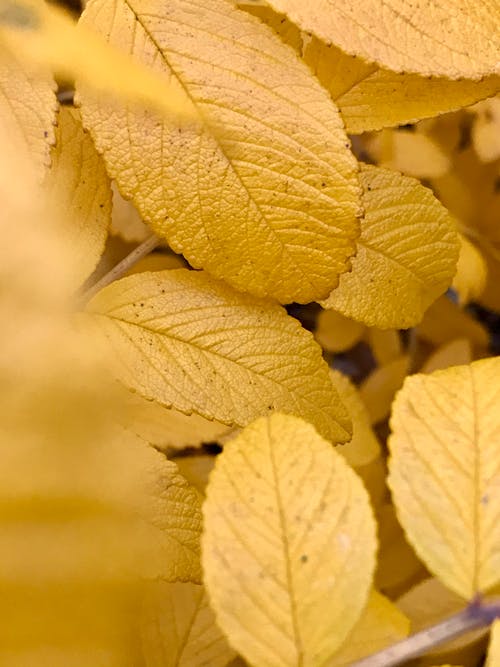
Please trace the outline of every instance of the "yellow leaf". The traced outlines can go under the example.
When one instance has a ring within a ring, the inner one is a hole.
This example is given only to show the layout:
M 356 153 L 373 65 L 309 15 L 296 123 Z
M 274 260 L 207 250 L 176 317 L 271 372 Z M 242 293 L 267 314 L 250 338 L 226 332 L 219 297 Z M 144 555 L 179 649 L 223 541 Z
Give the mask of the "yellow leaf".
M 182 256 L 169 252 L 154 252 L 141 259 L 126 272 L 126 276 L 148 271 L 158 271 L 182 268 L 186 268 L 186 263 Z
M 466 338 L 459 338 L 446 343 L 438 348 L 427 360 L 420 370 L 421 373 L 431 373 L 437 370 L 440 370 L 455 366 L 470 364 L 472 360 L 471 342 Z
M 497 667 L 500 663 L 500 620 L 496 620 L 493 624 L 491 630 L 491 636 L 489 645 L 488 650 L 487 658 L 485 667 Z
M 399 594 L 424 576 L 426 571 L 420 560 L 416 557 L 415 553 L 408 543 L 401 527 L 396 517 L 393 505 L 389 503 L 385 503 L 376 510 L 378 528 L 379 544 L 380 542 L 375 582 L 376 588 L 392 598 Z
M 113 204 L 112 219 L 110 231 L 113 235 L 118 235 L 127 242 L 133 242 L 139 244 L 151 235 L 151 229 L 147 227 L 142 220 L 137 210 L 131 202 L 123 198 L 114 180 L 112 184 L 113 200 Z
M 54 127 L 56 120 L 57 102 L 55 94 L 55 84 L 50 74 L 38 68 L 26 68 L 12 55 L 0 50 L 0 117 L 2 124 L 7 124 L 16 142 L 25 147 L 32 158 L 36 167 L 37 175 L 41 178 L 46 168 L 50 163 L 50 145 L 54 143 Z
M 380 445 L 376 436 L 371 427 L 368 411 L 357 389 L 347 376 L 336 370 L 331 369 L 330 373 L 333 383 L 343 403 L 347 408 L 353 423 L 353 431 L 351 440 L 336 450 L 344 457 L 351 467 L 365 466 L 375 460 L 381 453 Z
M 170 82 L 168 78 L 141 65 L 134 59 L 111 47 L 94 32 L 82 26 L 77 26 L 65 12 L 40 0 L 0 0 L 0 43 L 17 57 L 33 65 L 49 67 L 59 77 L 72 80 L 77 79 L 79 83 L 101 93 L 107 101 L 112 97 L 156 108 L 164 113 L 192 117 L 194 112 L 177 85 Z
M 216 441 L 230 430 L 227 425 L 206 419 L 196 414 L 187 415 L 172 408 L 166 408 L 154 402 L 146 400 L 139 395 L 128 392 L 124 404 L 124 408 L 121 418 L 122 425 L 159 449 L 181 449 L 187 447 L 199 447 L 205 442 Z
M 202 586 L 190 583 L 175 583 L 158 582 L 149 584 L 144 593 L 140 622 L 144 667 L 225 667 L 235 655 L 215 621 L 215 617 L 208 604 L 207 596 Z
M 453 591 L 467 599 L 480 592 L 486 592 L 500 582 L 500 553 L 497 547 L 500 537 L 500 469 L 497 442 L 500 431 L 500 414 L 496 407 L 500 396 L 498 380 L 500 358 L 491 358 L 427 375 L 415 375 L 407 379 L 394 404 L 391 422 L 389 482 L 400 521 L 417 553 L 435 575 Z
M 376 591 L 372 589 L 365 609 L 338 653 L 336 653 L 332 661 L 328 663 L 328 667 L 347 667 L 353 662 L 378 651 L 406 637 L 409 633 L 410 623 L 407 617 L 388 599 Z
M 435 140 L 425 134 L 407 130 L 393 130 L 388 132 L 390 147 L 390 156 L 381 162 L 381 166 L 399 171 L 407 175 L 421 179 L 441 177 L 450 170 L 450 159 L 446 153 Z
M 495 75 L 476 81 L 465 80 L 455 81 L 445 78 L 430 78 L 412 74 L 399 74 L 346 54 L 334 46 L 325 43 L 314 37 L 304 47 L 303 58 L 330 93 L 337 105 L 345 122 L 348 133 L 355 134 L 414 122 L 420 119 L 434 116 L 467 106 L 495 94 L 500 88 L 500 77 Z
M 365 326 L 332 310 L 322 310 L 319 314 L 317 320 L 317 328 L 315 332 L 315 337 L 319 343 L 326 351 L 336 353 L 348 350 L 361 340 L 365 330 Z
M 274 409 L 299 415 L 311 421 L 323 435 L 335 442 L 344 442 L 350 438 L 350 420 L 333 386 L 319 347 L 305 330 L 278 305 L 238 292 L 204 273 L 180 269 L 161 272 L 137 274 L 113 283 L 94 297 L 87 307 L 88 314 L 80 316 L 91 334 L 101 339 L 114 366 L 114 372 L 123 384 L 146 398 L 187 413 L 194 412 L 227 424 L 245 425 L 253 419 Z
M 456 291 L 458 295 L 460 304 L 462 305 L 480 297 L 485 288 L 487 277 L 487 265 L 481 252 L 465 237 L 465 236 L 459 235 L 461 245 L 459 257 L 457 265 L 457 271 L 453 280 L 452 286 Z
M 412 588 L 397 600 L 396 604 L 410 620 L 412 633 L 418 632 L 441 621 L 464 608 L 466 603 L 462 598 L 449 590 L 436 578 L 427 578 Z M 449 663 L 477 664 L 485 648 L 485 638 L 487 630 L 483 629 L 473 630 L 437 647 L 428 653 L 424 664 L 431 665 L 441 663 Z
M 402 356 L 385 365 L 377 368 L 364 380 L 360 388 L 361 397 L 367 408 L 372 424 L 375 424 L 386 419 L 390 412 L 393 399 L 396 392 L 401 387 L 408 372 L 409 366 L 409 360 L 408 356 Z
M 359 231 L 360 193 L 355 162 L 339 113 L 329 96 L 307 69 L 267 26 L 223 0 L 211 0 L 209 6 L 201 0 L 189 5 L 179 0 L 170 3 L 168 12 L 160 1 L 130 0 L 91 0 L 82 20 L 104 34 L 115 44 L 126 42 L 140 57 L 177 81 L 198 114 L 198 122 L 190 127 L 97 100 L 85 93 L 81 97 L 83 117 L 123 194 L 133 200 L 141 214 L 160 236 L 165 237 L 175 252 L 183 253 L 193 267 L 202 267 L 241 290 L 287 302 L 307 302 L 323 298 L 337 285 L 339 274 L 348 269 Z
M 480 159 L 484 162 L 491 162 L 500 158 L 500 97 L 496 97 L 482 102 L 474 107 L 477 115 L 472 127 L 472 138 L 475 149 Z
M 452 219 L 430 191 L 413 179 L 391 171 L 364 165 L 361 172 L 361 179 L 364 190 L 363 201 L 366 213 L 363 219 L 357 254 L 352 260 L 352 270 L 340 277 L 339 285 L 321 305 L 371 326 L 382 328 L 408 328 L 421 320 L 426 309 L 450 284 L 455 273 L 458 256 L 458 240 Z
M 80 286 L 93 271 L 103 253 L 111 219 L 112 198 L 109 178 L 106 173 L 104 162 L 98 154 L 90 137 L 83 129 L 78 111 L 67 107 L 61 107 L 58 118 L 56 145 L 52 152 L 52 165 L 45 181 L 45 187 L 50 193 L 58 210 L 61 222 L 60 231 L 71 253 L 75 289 Z
M 403 353 L 399 331 L 392 329 L 383 330 L 371 327 L 367 333 L 368 341 L 376 361 L 382 366 L 400 357 Z
M 250 663 L 264 667 L 322 667 L 330 664 L 332 657 L 360 616 L 367 599 L 374 567 L 375 527 L 367 494 L 360 480 L 331 446 L 317 434 L 310 425 L 295 417 L 277 414 L 256 421 L 225 446 L 210 477 L 204 509 L 204 529 L 202 559 L 206 587 L 219 624 L 232 644 Z
M 441 345 L 461 337 L 467 338 L 473 346 L 482 349 L 487 348 L 489 344 L 489 334 L 484 326 L 447 297 L 443 296 L 434 303 L 426 312 L 423 320 L 418 327 L 417 331 L 419 336 L 435 345 Z
M 379 64 L 396 72 L 412 72 L 427 76 L 440 76 L 456 79 L 462 78 L 477 79 L 490 74 L 500 74 L 500 46 L 496 37 L 500 11 L 497 6 L 486 3 L 470 3 L 465 0 L 457 0 L 453 3 L 441 2 L 437 4 L 431 0 L 425 0 L 417 5 L 399 0 L 360 0 L 353 2 L 346 0 L 318 0 L 313 3 L 305 3 L 300 0 L 269 0 L 269 4 L 278 11 L 285 13 L 304 31 L 311 32 L 327 43 L 333 43 L 347 53 Z

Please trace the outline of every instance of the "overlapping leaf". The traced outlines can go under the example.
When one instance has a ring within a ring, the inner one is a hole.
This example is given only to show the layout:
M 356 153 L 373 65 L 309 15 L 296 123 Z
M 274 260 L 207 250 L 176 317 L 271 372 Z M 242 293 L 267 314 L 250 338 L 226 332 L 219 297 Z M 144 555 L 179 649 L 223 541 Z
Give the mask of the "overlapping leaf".
M 472 4 L 466 0 L 456 0 L 452 3 L 442 0 L 425 0 L 416 4 L 402 0 L 319 0 L 313 3 L 305 3 L 300 0 L 269 0 L 269 4 L 278 11 L 285 13 L 303 30 L 313 33 L 327 43 L 336 44 L 345 52 L 379 64 L 396 72 L 412 72 L 427 76 L 441 76 L 453 79 L 463 78 L 476 79 L 492 74 L 500 74 L 500 46 L 497 38 L 500 10 L 495 0 Z
M 375 528 L 368 497 L 360 480 L 331 446 L 318 435 L 310 425 L 295 417 L 276 414 L 256 421 L 225 446 L 210 477 L 204 509 L 203 566 L 206 585 L 218 622 L 235 648 L 251 663 L 264 667 L 323 667 L 331 663 L 332 657 L 360 616 L 368 595 L 374 564 Z
M 215 621 L 215 616 L 209 605 L 204 588 L 200 585 L 189 583 L 175 583 L 157 582 L 148 585 L 144 594 L 140 619 L 141 640 L 145 667 L 225 667 L 235 655 Z
M 243 290 L 259 296 L 270 295 L 282 302 L 306 302 L 325 297 L 337 283 L 339 274 L 346 270 L 360 229 L 356 218 L 360 207 L 356 165 L 337 108 L 310 72 L 269 28 L 224 0 L 188 3 L 183 0 L 170 1 L 167 9 L 159 0 L 90 0 L 81 21 L 96 28 L 111 41 L 178 83 L 198 115 L 198 124 L 187 127 L 155 116 L 103 103 L 87 94 L 81 94 L 82 115 L 122 192 L 133 199 L 144 219 L 195 267 L 202 267 Z
M 75 286 L 79 287 L 95 268 L 103 252 L 111 219 L 112 198 L 110 182 L 102 159 L 97 153 L 88 133 L 84 133 L 79 114 L 76 110 L 63 106 L 59 111 L 56 146 L 52 153 L 52 166 L 45 183 L 59 212 L 61 221 L 60 232 L 65 239 L 71 256 Z
M 37 168 L 37 176 L 42 177 L 46 167 L 50 164 L 50 147 L 54 142 L 54 126 L 56 119 L 57 102 L 55 95 L 55 84 L 51 75 L 39 67 L 26 69 L 14 56 L 2 51 L 0 55 L 0 119 L 3 124 L 7 124 L 16 141 L 27 150 Z
M 189 413 L 193 411 L 210 419 L 242 426 L 258 416 L 276 410 L 296 414 L 311 421 L 323 435 L 335 442 L 345 442 L 350 436 L 349 418 L 333 386 L 319 347 L 308 333 L 278 305 L 238 292 L 204 273 L 181 269 L 152 273 L 136 274 L 110 285 L 93 298 L 82 318 L 89 332 L 101 339 L 121 382 L 144 397 Z
M 500 431 L 500 415 L 496 408 L 500 395 L 498 380 L 500 358 L 492 358 L 426 375 L 416 375 L 408 378 L 394 405 L 391 426 L 393 431 L 389 443 L 391 453 L 389 481 L 400 520 L 414 548 L 429 568 L 446 586 L 467 599 L 480 592 L 488 591 L 500 581 L 500 553 L 498 549 L 500 538 L 500 456 L 497 444 Z
M 446 210 L 430 192 L 415 180 L 387 170 L 365 165 L 360 174 L 364 190 L 363 201 L 366 210 L 356 256 L 352 259 L 352 271 L 341 276 L 339 285 L 321 305 L 339 311 L 344 315 L 373 326 L 384 328 L 406 328 L 419 322 L 428 306 L 447 289 L 455 272 L 459 249 L 454 223 Z

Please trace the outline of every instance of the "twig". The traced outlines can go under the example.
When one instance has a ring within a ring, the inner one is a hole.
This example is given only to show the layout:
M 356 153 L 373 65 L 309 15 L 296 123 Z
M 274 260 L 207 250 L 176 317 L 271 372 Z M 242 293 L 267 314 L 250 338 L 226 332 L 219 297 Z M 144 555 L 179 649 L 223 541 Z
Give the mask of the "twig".
M 500 600 L 484 605 L 478 601 L 472 603 L 465 609 L 437 624 L 412 635 L 405 639 L 377 653 L 352 663 L 349 667 L 394 667 L 403 663 L 410 659 L 421 655 L 441 644 L 474 629 L 489 626 L 495 619 L 500 617 Z
M 123 276 L 134 264 L 147 255 L 158 246 L 161 240 L 156 234 L 153 234 L 144 241 L 132 251 L 99 280 L 85 291 L 81 295 L 79 299 L 79 305 L 84 305 L 98 292 L 111 283 Z

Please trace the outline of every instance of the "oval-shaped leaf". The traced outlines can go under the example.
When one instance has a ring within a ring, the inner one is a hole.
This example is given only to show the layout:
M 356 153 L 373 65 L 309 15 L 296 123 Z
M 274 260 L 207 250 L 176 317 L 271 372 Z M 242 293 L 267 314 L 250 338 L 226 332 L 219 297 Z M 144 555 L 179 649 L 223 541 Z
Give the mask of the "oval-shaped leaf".
M 278 305 L 238 292 L 204 273 L 179 269 L 153 273 L 145 272 L 117 281 L 100 292 L 87 306 L 88 315 L 82 315 L 91 331 L 103 341 L 114 364 L 115 372 L 123 384 L 147 398 L 188 413 L 193 412 L 229 424 L 245 425 L 253 419 L 274 409 L 299 415 L 311 421 L 323 435 L 337 443 L 349 440 L 351 429 L 349 417 L 334 388 L 320 350 L 310 333 L 306 331 Z
M 61 107 L 58 118 L 56 145 L 52 152 L 52 165 L 45 181 L 45 187 L 49 190 L 55 205 L 60 212 L 60 232 L 70 251 L 74 276 L 75 289 L 82 284 L 95 268 L 103 252 L 111 219 L 112 197 L 110 180 L 106 172 L 104 162 L 97 152 L 89 134 L 83 132 L 79 112 L 68 107 Z
M 441 76 L 453 79 L 464 78 L 477 79 L 490 74 L 500 74 L 500 43 L 497 37 L 500 18 L 500 8 L 496 2 L 471 3 L 467 0 L 457 0 L 453 2 L 426 0 L 415 3 L 401 0 L 319 0 L 307 4 L 299 0 L 269 0 L 269 4 L 277 10 L 285 13 L 305 31 L 314 33 L 326 42 L 335 44 L 348 54 L 359 56 L 366 60 L 378 63 L 395 72 L 412 72 L 428 76 Z
M 384 328 L 406 328 L 417 324 L 422 318 L 425 311 L 449 286 L 455 273 L 459 250 L 459 242 L 452 218 L 431 192 L 414 179 L 385 169 L 364 165 L 361 172 L 361 180 L 364 188 L 363 201 L 366 213 L 363 220 L 357 255 L 352 259 L 352 271 L 341 276 L 339 285 L 321 305 L 339 311 L 344 315 L 369 325 Z
M 330 663 L 332 657 L 360 616 L 369 592 L 375 561 L 376 538 L 374 521 L 368 497 L 361 481 L 334 449 L 316 433 L 312 426 L 295 417 L 277 414 L 256 421 L 225 446 L 210 477 L 204 509 L 204 533 L 202 545 L 202 562 L 207 590 L 219 624 L 232 644 L 250 663 L 264 667 L 322 667 Z
M 348 269 L 359 231 L 358 214 L 360 205 L 357 169 L 339 113 L 326 92 L 296 55 L 267 26 L 222 0 L 188 2 L 178 0 L 166 4 L 157 0 L 91 0 L 81 20 L 97 29 L 111 41 L 178 83 L 198 115 L 198 123 L 188 126 L 96 100 L 86 93 L 81 95 L 82 115 L 122 192 L 135 203 L 144 219 L 195 267 L 201 267 L 245 291 L 261 296 L 269 295 L 282 302 L 306 302 L 325 297 L 338 282 L 338 275 Z
M 498 440 L 500 434 L 499 385 L 500 358 L 492 358 L 426 375 L 416 375 L 407 379 L 394 404 L 391 422 L 392 432 L 389 443 L 391 453 L 389 481 L 400 521 L 417 553 L 436 576 L 448 587 L 466 599 L 490 589 L 500 582 L 500 455 Z

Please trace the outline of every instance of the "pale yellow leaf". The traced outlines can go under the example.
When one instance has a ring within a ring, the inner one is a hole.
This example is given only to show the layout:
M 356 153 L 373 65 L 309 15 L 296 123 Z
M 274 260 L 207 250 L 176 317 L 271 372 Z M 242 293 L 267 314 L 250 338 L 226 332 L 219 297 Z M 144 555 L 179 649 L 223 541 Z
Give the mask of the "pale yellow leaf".
M 32 65 L 49 67 L 57 76 L 71 80 L 77 79 L 80 85 L 88 85 L 90 89 L 100 92 L 106 100 L 117 99 L 155 108 L 164 113 L 181 115 L 191 119 L 195 114 L 177 84 L 171 82 L 168 77 L 162 76 L 119 51 L 110 47 L 101 37 L 87 27 L 79 26 L 62 10 L 41 0 L 0 0 L 0 43 L 13 54 Z
M 276 410 L 296 414 L 311 421 L 323 435 L 337 443 L 349 440 L 351 429 L 348 415 L 333 386 L 319 347 L 310 333 L 305 330 L 279 306 L 271 302 L 240 293 L 204 273 L 180 269 L 153 273 L 137 274 L 113 283 L 94 297 L 81 317 L 90 334 L 101 339 L 113 365 L 114 372 L 124 385 L 149 399 L 187 413 L 194 412 L 227 424 L 245 425 L 258 416 Z
M 125 275 L 127 276 L 148 271 L 158 271 L 182 268 L 186 268 L 186 263 L 182 256 L 169 252 L 154 252 L 141 259 L 128 270 Z
M 471 342 L 466 338 L 457 338 L 439 347 L 426 361 L 420 370 L 421 373 L 431 373 L 437 370 L 442 370 L 454 366 L 470 364 L 472 360 Z
M 98 154 L 90 137 L 83 129 L 78 110 L 62 106 L 59 112 L 55 147 L 52 152 L 52 165 L 44 184 L 53 199 L 61 221 L 60 234 L 67 244 L 71 255 L 75 289 L 80 286 L 96 267 L 103 253 L 111 219 L 112 198 L 110 183 L 103 160 Z
M 426 574 L 426 570 L 407 541 L 403 531 L 397 519 L 393 505 L 387 502 L 376 509 L 376 515 L 378 527 L 379 549 L 375 583 L 377 589 L 393 598 L 414 584 Z
M 362 614 L 339 651 L 329 663 L 327 667 L 347 667 L 353 662 L 378 651 L 392 644 L 405 638 L 409 633 L 410 623 L 408 618 L 388 599 L 376 591 L 372 590 L 365 608 Z
M 496 620 L 493 624 L 491 628 L 491 634 L 486 663 L 485 667 L 497 667 L 500 663 L 500 620 Z
M 365 210 L 357 254 L 352 260 L 352 270 L 342 275 L 338 286 L 321 305 L 371 326 L 382 328 L 408 328 L 421 320 L 426 309 L 444 292 L 451 282 L 456 269 L 459 247 L 454 224 L 448 213 L 428 189 L 415 180 L 397 173 L 364 164 L 360 175 L 364 190 L 363 199 Z
M 225 446 L 210 477 L 204 509 L 203 564 L 205 583 L 219 624 L 234 647 L 252 664 L 261 667 L 326 667 L 360 616 L 368 596 L 374 566 L 375 526 L 367 494 L 360 480 L 331 445 L 320 437 L 310 425 L 295 417 L 276 414 L 256 421 Z
M 343 52 L 335 46 L 326 44 L 314 36 L 303 48 L 303 58 L 330 93 L 337 105 L 346 124 L 347 131 L 352 134 L 415 122 L 420 119 L 434 116 L 467 106 L 495 94 L 500 88 L 500 76 L 493 75 L 480 81 L 461 80 L 456 82 L 446 78 L 424 77 L 414 74 L 400 74 L 377 66 Z
M 240 289 L 260 296 L 269 295 L 282 302 L 306 302 L 326 297 L 337 283 L 339 274 L 348 269 L 359 231 L 360 197 L 356 163 L 339 114 L 333 102 L 308 69 L 272 30 L 255 18 L 235 8 L 226 0 L 197 1 L 188 5 L 182 0 L 170 1 L 167 12 L 161 0 L 91 0 L 82 21 L 96 28 L 113 43 L 125 47 L 157 70 L 175 79 L 199 117 L 197 123 L 189 127 L 155 115 L 138 113 L 118 105 L 106 104 L 85 93 L 81 97 L 83 117 L 123 194 L 133 200 L 144 220 L 195 268 L 202 267 Z
M 317 320 L 317 327 L 315 333 L 315 337 L 318 342 L 326 351 L 336 353 L 348 350 L 361 340 L 365 330 L 365 326 L 332 310 L 322 310 L 319 314 Z
M 347 53 L 379 64 L 396 72 L 412 72 L 424 75 L 442 76 L 452 79 L 466 78 L 477 79 L 490 74 L 500 74 L 500 43 L 497 38 L 500 11 L 496 0 L 489 0 L 472 4 L 466 0 L 456 0 L 452 3 L 442 0 L 424 0 L 417 5 L 403 0 L 319 0 L 309 3 L 298 0 L 269 0 L 269 4 L 278 11 L 285 13 L 303 30 L 314 33 L 325 42 L 335 44 Z
M 475 110 L 477 115 L 472 127 L 472 138 L 474 147 L 480 159 L 484 162 L 491 162 L 500 158 L 500 97 L 496 97 L 476 105 Z
M 355 471 L 358 476 L 362 479 L 366 489 L 369 493 L 372 505 L 376 509 L 387 499 L 388 491 L 386 483 L 386 478 L 387 472 L 385 458 L 381 456 L 373 461 L 363 466 L 356 467 Z
M 36 167 L 37 175 L 41 178 L 50 163 L 50 146 L 55 142 L 54 127 L 56 120 L 57 102 L 55 94 L 55 84 L 51 75 L 39 68 L 25 67 L 12 55 L 0 49 L 0 121 L 9 127 L 15 141 L 26 148 Z
M 391 130 L 390 135 L 390 158 L 382 162 L 381 166 L 396 170 L 408 175 L 421 179 L 441 177 L 450 170 L 450 160 L 446 153 L 435 140 L 425 134 L 406 130 Z
M 486 328 L 469 314 L 443 295 L 426 312 L 423 320 L 417 328 L 418 335 L 427 341 L 436 345 L 441 345 L 461 337 L 467 338 L 473 346 L 482 349 L 487 348 L 489 344 L 489 334 Z
M 384 330 L 372 327 L 367 330 L 367 338 L 376 361 L 382 366 L 394 360 L 403 354 L 403 350 L 400 335 L 398 331 L 394 329 L 388 329 Z
M 401 74 L 385 69 L 354 56 L 349 55 L 330 43 L 326 43 L 313 36 L 301 34 L 297 27 L 282 15 L 263 5 L 248 4 L 242 8 L 257 16 L 276 31 L 284 41 L 295 49 L 329 92 L 339 108 L 349 134 L 357 134 L 371 130 L 414 122 L 420 119 L 434 116 L 465 107 L 495 94 L 500 90 L 500 76 L 490 76 L 478 81 L 464 79 L 455 81 L 445 78 L 420 76 L 416 74 Z
M 128 392 L 123 401 L 125 407 L 120 417 L 120 421 L 126 429 L 133 432 L 157 448 L 162 450 L 175 449 L 182 449 L 188 447 L 199 447 L 205 442 L 217 441 L 220 437 L 230 431 L 230 427 L 217 421 L 212 421 L 196 414 L 187 415 L 173 408 L 167 408 L 151 400 L 147 400 L 136 394 Z
M 453 279 L 452 286 L 456 291 L 461 305 L 465 304 L 480 297 L 485 288 L 487 280 L 487 265 L 483 256 L 476 246 L 471 243 L 465 236 L 460 235 L 460 252 L 457 267 L 457 271 Z
M 412 588 L 397 600 L 397 605 L 410 620 L 412 633 L 417 632 L 429 627 L 462 610 L 466 605 L 466 601 L 445 587 L 437 578 L 427 578 Z M 450 663 L 477 664 L 485 648 L 485 642 L 486 630 L 482 628 L 468 632 L 455 639 L 435 648 L 427 654 L 424 665 L 431 665 L 450 662 Z
M 382 366 L 377 368 L 365 379 L 360 387 L 360 391 L 361 397 L 367 408 L 372 424 L 382 421 L 387 418 L 390 412 L 393 399 L 396 392 L 401 387 L 408 372 L 409 366 L 409 360 L 408 356 L 402 356 Z
M 189 583 L 174 583 L 159 582 L 148 585 L 144 594 L 140 619 L 140 626 L 144 667 L 225 667 L 235 655 L 216 624 L 214 614 L 209 605 L 204 588 L 200 585 Z
M 115 182 L 112 183 L 113 201 L 113 205 L 112 218 L 110 232 L 115 235 L 119 236 L 128 242 L 142 243 L 151 233 L 151 229 L 143 222 L 137 210 L 131 202 L 124 199 L 120 193 Z
M 431 571 L 449 588 L 468 600 L 478 592 L 486 592 L 500 582 L 500 553 L 497 546 L 500 539 L 500 473 L 498 439 L 500 432 L 500 414 L 498 410 L 500 358 L 491 358 L 427 375 L 415 375 L 407 379 L 394 404 L 391 422 L 389 481 L 399 519 L 417 553 Z
M 370 416 L 358 390 L 348 377 L 337 370 L 331 369 L 330 373 L 333 384 L 350 415 L 353 425 L 352 440 L 336 450 L 344 457 L 351 467 L 355 468 L 369 464 L 381 454 L 381 450 L 379 442 L 371 427 Z

